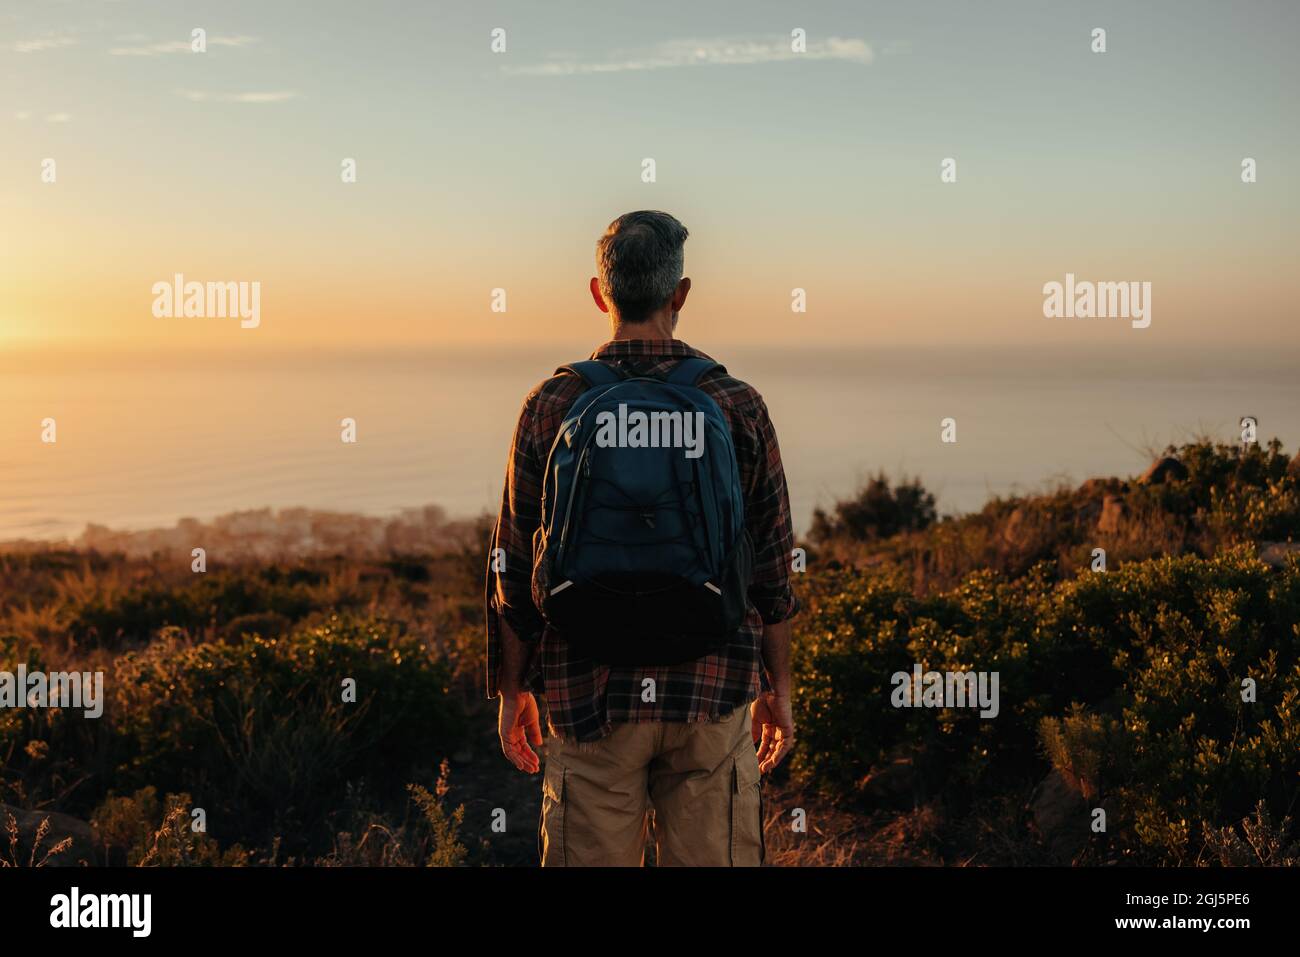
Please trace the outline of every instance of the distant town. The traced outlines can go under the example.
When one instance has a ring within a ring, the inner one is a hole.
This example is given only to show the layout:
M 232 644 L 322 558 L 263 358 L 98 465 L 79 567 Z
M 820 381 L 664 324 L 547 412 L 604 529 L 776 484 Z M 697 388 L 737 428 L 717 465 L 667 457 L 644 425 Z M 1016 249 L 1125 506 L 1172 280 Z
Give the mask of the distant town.
M 484 519 L 449 519 L 442 507 L 429 505 L 403 509 L 394 516 L 382 517 L 296 507 L 280 509 L 265 508 L 230 512 L 206 522 L 190 517 L 179 519 L 174 527 L 124 531 L 97 524 L 88 524 L 81 535 L 71 540 L 40 541 L 23 539 L 0 542 L 0 552 L 29 552 L 68 548 L 141 557 L 173 553 L 186 555 L 199 546 L 210 556 L 231 559 L 273 559 L 296 556 L 344 555 L 351 557 L 433 554 L 463 548 L 476 541 L 475 531 Z

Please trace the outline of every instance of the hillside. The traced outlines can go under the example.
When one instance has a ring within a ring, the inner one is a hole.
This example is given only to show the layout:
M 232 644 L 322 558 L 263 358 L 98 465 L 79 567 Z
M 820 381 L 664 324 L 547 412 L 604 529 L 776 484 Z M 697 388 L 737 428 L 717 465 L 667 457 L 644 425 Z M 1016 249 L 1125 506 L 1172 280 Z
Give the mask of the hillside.
M 857 497 L 813 517 L 795 651 L 799 749 L 767 786 L 767 839 L 772 864 L 1297 863 L 1294 811 L 1300 756 L 1300 471 L 1276 443 L 1244 448 L 1200 442 L 1171 449 L 1142 477 L 1096 479 L 1048 494 L 994 500 L 976 515 L 940 520 L 920 483 L 874 480 Z M 495 746 L 495 710 L 481 698 L 481 573 L 488 524 L 480 521 L 418 556 L 211 559 L 206 574 L 192 573 L 187 555 L 47 549 L 0 555 L 0 670 L 104 671 L 104 716 L 90 721 L 77 711 L 16 707 L 0 713 L 0 827 L 12 812 L 14 835 L 0 850 L 9 863 L 256 864 L 534 864 L 539 784 L 509 769 Z M 974 708 L 897 708 L 893 676 L 919 672 L 997 674 L 998 713 L 983 718 Z M 507 813 L 504 834 L 489 827 L 496 808 Z M 346 679 L 355 681 L 356 701 L 339 700 Z M 806 814 L 807 832 L 792 829 L 798 808 Z M 200 808 L 206 832 L 188 826 Z

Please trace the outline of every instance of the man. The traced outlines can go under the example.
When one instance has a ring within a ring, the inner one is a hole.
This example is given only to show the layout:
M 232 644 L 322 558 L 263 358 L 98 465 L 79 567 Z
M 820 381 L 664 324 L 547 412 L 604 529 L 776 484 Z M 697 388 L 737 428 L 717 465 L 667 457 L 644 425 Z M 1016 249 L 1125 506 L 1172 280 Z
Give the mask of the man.
M 798 608 L 789 583 L 793 536 L 786 484 L 775 433 L 761 395 L 717 366 L 695 384 L 721 408 L 732 434 L 743 497 L 745 527 L 755 553 L 741 629 L 717 651 L 684 663 L 665 666 L 604 665 L 578 654 L 562 634 L 547 626 L 532 599 L 531 576 L 547 459 L 563 418 L 588 385 L 567 370 L 540 383 L 526 397 L 514 435 L 487 581 L 488 697 L 500 697 L 499 734 L 503 753 L 520 770 L 536 774 L 540 762 L 532 747 L 543 743 L 534 692 L 546 696 L 549 729 L 540 839 L 543 866 L 641 865 L 651 820 L 659 865 L 757 866 L 763 857 L 760 776 L 779 765 L 793 746 L 789 651 L 790 619 Z M 589 282 L 595 305 L 609 316 L 613 336 L 590 357 L 634 375 L 663 378 L 684 358 L 706 356 L 672 336 L 692 283 L 683 275 L 686 228 L 666 212 L 638 211 L 616 218 L 597 245 L 597 273 Z

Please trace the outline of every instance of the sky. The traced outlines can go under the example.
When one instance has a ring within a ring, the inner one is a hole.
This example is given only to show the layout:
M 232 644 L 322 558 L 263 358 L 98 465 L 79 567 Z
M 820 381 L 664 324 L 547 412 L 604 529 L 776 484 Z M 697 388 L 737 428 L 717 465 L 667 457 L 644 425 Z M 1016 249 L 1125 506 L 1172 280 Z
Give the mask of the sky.
M 498 3 L 310 2 L 3 2 L 0 15 L 0 349 L 177 351 L 419 348 L 602 341 L 606 329 L 586 290 L 596 238 L 618 213 L 643 207 L 670 210 L 691 229 L 685 261 L 694 285 L 678 332 L 690 342 L 775 346 L 974 345 L 1296 350 L 1298 186 L 1297 3 L 824 2 Z M 1152 325 L 1044 318 L 1042 286 L 1069 273 L 1086 280 L 1151 282 Z M 189 280 L 260 282 L 261 322 L 154 317 L 154 285 L 179 273 Z M 1258 182 L 1241 182 L 1242 158 L 1256 159 Z M 957 182 L 940 182 L 941 162 L 956 159 Z M 206 30 L 207 52 L 191 52 L 193 29 Z M 807 312 L 791 312 L 794 288 L 806 290 Z M 506 290 L 506 312 L 492 312 L 492 289 Z M 806 51 L 791 51 L 791 30 L 805 31 Z M 1096 27 L 1106 29 L 1106 52 L 1092 52 Z M 356 183 L 341 180 L 346 158 L 356 160 Z M 493 30 L 505 30 L 505 52 L 493 52 Z M 45 160 L 55 160 L 56 182 L 42 182 Z M 643 182 L 644 159 L 655 160 L 655 182 Z

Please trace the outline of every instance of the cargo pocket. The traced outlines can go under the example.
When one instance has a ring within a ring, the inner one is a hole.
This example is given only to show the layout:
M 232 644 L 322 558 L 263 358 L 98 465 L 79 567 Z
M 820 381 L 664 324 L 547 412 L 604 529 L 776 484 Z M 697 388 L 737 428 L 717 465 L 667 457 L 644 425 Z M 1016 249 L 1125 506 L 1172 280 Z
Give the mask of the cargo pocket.
M 539 855 L 542 866 L 565 866 L 565 784 L 566 770 L 558 761 L 548 758 L 545 768 L 543 782 L 543 796 L 538 838 Z
M 752 867 L 761 865 L 765 856 L 761 809 L 761 783 L 756 755 L 751 751 L 739 753 L 733 758 L 731 798 L 731 865 Z

